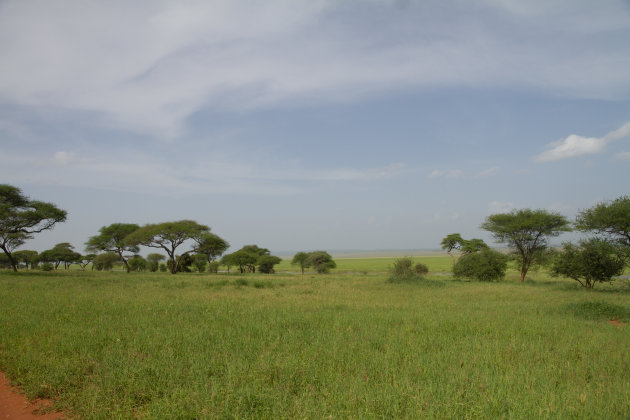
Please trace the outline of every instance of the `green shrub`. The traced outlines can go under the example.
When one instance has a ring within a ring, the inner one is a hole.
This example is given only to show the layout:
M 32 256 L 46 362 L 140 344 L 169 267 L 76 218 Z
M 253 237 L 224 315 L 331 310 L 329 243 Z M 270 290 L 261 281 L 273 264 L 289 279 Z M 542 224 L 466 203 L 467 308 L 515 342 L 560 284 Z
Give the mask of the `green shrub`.
M 218 271 L 220 264 L 218 261 L 213 261 L 208 263 L 208 272 L 211 273 L 218 273 Z
M 508 256 L 499 252 L 490 249 L 486 249 L 481 251 L 462 256 L 455 265 L 453 271 L 456 277 L 468 278 L 480 281 L 499 281 L 504 278 L 507 268 Z
M 428 273 L 428 268 L 422 264 L 417 264 L 414 268 L 412 259 L 408 257 L 404 257 L 395 260 L 390 270 L 390 276 L 388 280 L 390 282 L 396 283 L 403 282 L 408 282 L 420 280 L 422 275 Z
M 41 270 L 46 271 L 51 271 L 54 269 L 54 265 L 52 263 L 48 262 L 44 262 L 39 266 Z
M 414 273 L 421 275 L 425 275 L 428 274 L 429 270 L 429 269 L 425 264 L 419 263 L 414 266 Z

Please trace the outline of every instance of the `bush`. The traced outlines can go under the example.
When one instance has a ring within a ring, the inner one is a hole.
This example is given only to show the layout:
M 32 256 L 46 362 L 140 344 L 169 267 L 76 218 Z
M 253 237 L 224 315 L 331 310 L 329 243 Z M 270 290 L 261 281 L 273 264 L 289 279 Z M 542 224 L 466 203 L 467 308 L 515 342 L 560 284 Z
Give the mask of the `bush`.
M 48 262 L 44 262 L 39 266 L 41 270 L 46 271 L 51 271 L 54 269 L 54 265 L 52 263 Z
M 426 274 L 429 271 L 427 266 L 419 263 L 414 266 L 411 258 L 407 257 L 403 257 L 396 260 L 390 270 L 390 276 L 388 280 L 390 282 L 406 282 L 422 280 L 422 276 Z
M 218 261 L 213 261 L 209 263 L 208 264 L 208 272 L 211 273 L 218 273 L 218 271 L 220 264 Z
M 159 266 L 159 271 L 161 272 L 165 272 L 167 271 L 167 267 L 166 263 L 160 263 Z
M 604 282 L 611 281 L 612 277 L 623 273 L 625 262 L 625 257 L 619 247 L 612 244 L 602 239 L 595 238 L 583 241 L 580 241 L 578 246 L 568 243 L 563 244 L 563 249 L 555 255 L 551 268 L 553 276 L 565 276 L 579 282 L 584 288 L 593 288 L 596 282 Z
M 420 275 L 424 275 L 428 274 L 429 270 L 429 269 L 425 264 L 419 263 L 414 266 L 414 271 L 415 273 Z
M 507 268 L 508 256 L 499 252 L 490 249 L 486 249 L 479 252 L 463 255 L 454 266 L 454 273 L 456 277 L 468 278 L 480 281 L 498 281 L 503 279 Z

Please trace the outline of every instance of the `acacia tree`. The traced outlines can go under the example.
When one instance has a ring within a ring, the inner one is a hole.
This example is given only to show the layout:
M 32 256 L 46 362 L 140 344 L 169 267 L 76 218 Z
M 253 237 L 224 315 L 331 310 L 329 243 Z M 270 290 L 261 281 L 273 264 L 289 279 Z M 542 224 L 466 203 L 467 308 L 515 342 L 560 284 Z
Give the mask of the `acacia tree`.
M 612 201 L 600 203 L 589 209 L 581 211 L 577 216 L 575 225 L 578 230 L 583 231 L 593 231 L 606 237 L 612 240 L 616 241 L 630 248 L 630 196 L 622 196 Z
M 594 287 L 595 282 L 602 282 L 611 281 L 613 276 L 619 275 L 623 272 L 625 264 L 624 258 L 618 246 L 617 247 L 605 240 L 598 238 L 592 238 L 588 240 L 580 241 L 578 246 L 570 243 L 565 243 L 561 252 L 556 253 L 555 257 L 551 266 L 551 271 L 554 276 L 562 275 L 568 277 L 577 281 L 584 287 L 589 289 Z
M 506 213 L 490 215 L 480 227 L 490 232 L 498 243 L 506 243 L 514 252 L 520 265 L 520 281 L 523 282 L 530 267 L 548 246 L 548 238 L 557 236 L 563 232 L 571 231 L 568 220 L 558 213 L 541 210 L 521 209 Z
M 29 268 L 33 269 L 33 267 L 37 262 L 38 252 L 33 250 L 21 250 L 13 252 L 13 256 L 15 261 L 19 264 L 20 263 L 24 263 L 27 269 Z
M 193 239 L 196 241 L 195 251 L 199 254 L 204 254 L 208 263 L 213 261 L 220 256 L 229 248 L 230 244 L 226 241 L 217 235 L 209 232 L 210 233 L 204 233 Z
M 456 250 L 460 251 L 463 256 L 471 253 L 480 251 L 484 249 L 489 249 L 488 245 L 483 240 L 474 238 L 470 240 L 463 239 L 459 233 L 448 234 L 442 241 L 441 244 L 442 249 L 446 250 L 449 255 L 451 256 L 454 268 L 456 262 L 456 258 L 453 251 Z
M 336 268 L 336 264 L 331 256 L 325 251 L 315 251 L 310 253 L 307 259 L 307 264 L 312 267 L 320 274 L 327 273 L 331 268 Z
M 182 221 L 169 222 L 154 224 L 148 224 L 140 228 L 125 238 L 125 242 L 132 246 L 141 245 L 154 248 L 160 248 L 166 251 L 168 255 L 170 263 L 168 264 L 172 274 L 177 273 L 178 268 L 181 258 L 192 252 L 196 252 L 195 248 L 185 252 L 178 256 L 176 254 L 176 249 L 185 242 L 199 237 L 210 232 L 210 228 L 191 220 L 180 220 Z
M 80 253 L 74 251 L 74 246 L 69 243 L 66 242 L 62 243 L 58 243 L 51 249 L 43 251 L 39 256 L 40 261 L 53 263 L 56 270 L 63 261 L 64 267 L 66 270 L 72 264 L 79 261 L 82 257 Z
M 232 265 L 239 266 L 239 270 L 241 273 L 250 272 L 255 273 L 257 263 L 260 257 L 270 255 L 270 251 L 265 248 L 261 248 L 256 245 L 246 245 L 237 251 L 227 255 L 222 259 L 222 263 L 228 267 Z
M 161 254 L 155 253 L 149 253 L 146 259 L 148 264 L 148 268 L 151 272 L 155 272 L 158 271 L 159 267 L 159 262 L 165 260 L 165 256 Z
M 56 223 L 66 221 L 67 212 L 58 208 L 54 204 L 32 200 L 22 194 L 21 189 L 5 184 L 0 184 L 0 247 L 8 258 L 13 269 L 17 273 L 17 264 L 12 255 L 13 250 L 22 244 L 27 240 L 32 238 L 34 234 L 53 228 Z
M 129 235 L 139 229 L 139 225 L 135 224 L 115 223 L 108 226 L 103 226 L 99 231 L 99 235 L 90 237 L 86 245 L 87 252 L 97 252 L 99 251 L 112 252 L 117 254 L 125 267 L 127 272 L 130 273 L 130 267 L 128 263 L 128 257 L 124 256 L 124 252 L 128 252 L 135 254 L 139 251 L 139 247 L 126 243 L 125 238 Z
M 310 254 L 311 253 L 303 252 L 299 252 L 294 255 L 294 256 L 291 262 L 292 265 L 298 265 L 300 266 L 302 275 L 304 274 L 305 268 L 311 267 L 310 266 L 308 261 L 307 261 Z

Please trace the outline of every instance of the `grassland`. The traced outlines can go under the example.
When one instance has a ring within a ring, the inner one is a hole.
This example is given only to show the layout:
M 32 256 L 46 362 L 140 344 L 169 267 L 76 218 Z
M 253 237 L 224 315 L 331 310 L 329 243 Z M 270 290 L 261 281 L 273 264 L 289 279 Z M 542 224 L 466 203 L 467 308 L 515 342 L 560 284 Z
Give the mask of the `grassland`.
M 460 282 L 441 275 L 417 284 L 386 284 L 383 261 L 339 260 L 337 273 L 326 275 L 188 275 L 79 272 L 0 274 L 0 366 L 29 396 L 53 398 L 70 415 L 88 418 L 585 418 L 630 418 L 630 286 L 622 281 L 587 293 L 568 280 L 549 279 L 535 272 L 536 281 L 519 284 L 512 275 L 503 283 Z

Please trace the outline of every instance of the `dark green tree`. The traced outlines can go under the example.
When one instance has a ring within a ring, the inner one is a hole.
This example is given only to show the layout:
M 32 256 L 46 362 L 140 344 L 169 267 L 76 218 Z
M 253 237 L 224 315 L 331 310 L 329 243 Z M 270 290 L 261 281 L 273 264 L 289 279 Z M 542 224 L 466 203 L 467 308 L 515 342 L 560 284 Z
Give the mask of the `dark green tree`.
M 332 257 L 325 251 L 315 251 L 310 253 L 309 257 L 307 259 L 307 264 L 315 269 L 319 274 L 328 273 L 331 269 L 336 268 L 336 264 Z
M 127 267 L 132 271 L 137 272 L 146 270 L 147 266 L 147 260 L 141 256 L 139 255 L 135 255 L 128 259 L 128 263 Z
M 554 237 L 571 230 L 568 220 L 560 214 L 543 210 L 520 209 L 509 213 L 495 214 L 487 217 L 486 221 L 480 227 L 492 233 L 498 243 L 506 243 L 513 251 L 520 266 L 520 281 L 523 282 L 531 265 L 536 263 L 537 257 L 543 254 L 548 245 L 548 238 Z
M 214 233 L 204 233 L 193 239 L 196 241 L 195 252 L 205 255 L 208 263 L 213 261 L 220 256 L 230 247 L 229 243 Z
M 442 249 L 446 250 L 452 259 L 453 267 L 455 266 L 457 259 L 454 251 L 459 251 L 461 255 L 465 255 L 485 249 L 489 249 L 488 245 L 483 240 L 474 238 L 470 240 L 463 239 L 459 233 L 454 233 L 446 236 L 441 243 Z
M 23 263 L 26 266 L 24 267 L 33 269 L 37 263 L 38 259 L 38 252 L 33 250 L 21 250 L 13 252 L 13 256 L 15 261 L 19 264 Z
M 291 262 L 292 265 L 298 265 L 301 269 L 302 276 L 304 274 L 305 268 L 308 268 L 309 266 L 307 261 L 309 257 L 310 253 L 304 252 L 299 252 L 294 255 L 294 256 Z
M 17 265 L 12 255 L 13 250 L 21 245 L 27 240 L 32 238 L 34 234 L 53 228 L 55 224 L 66 220 L 67 212 L 58 208 L 54 204 L 32 200 L 22 194 L 21 189 L 5 184 L 0 184 L 0 247 L 8 258 L 13 270 L 17 272 Z
M 192 256 L 193 260 L 193 265 L 198 272 L 200 273 L 204 272 L 208 263 L 208 256 L 205 254 L 199 253 Z
M 274 266 L 278 264 L 282 261 L 279 257 L 271 255 L 263 255 L 259 256 L 256 263 L 258 267 L 260 273 L 270 274 L 275 272 Z
M 612 201 L 600 203 L 589 209 L 581 211 L 577 216 L 575 225 L 578 230 L 583 231 L 592 231 L 598 234 L 602 235 L 611 240 L 617 241 L 627 247 L 630 247 L 630 196 L 622 196 Z
M 593 288 L 596 282 L 606 282 L 611 281 L 612 277 L 623 273 L 625 262 L 624 256 L 619 246 L 615 246 L 604 239 L 598 238 L 591 238 L 591 239 L 580 241 L 578 246 L 570 243 L 564 243 L 561 251 L 555 254 L 551 267 L 552 274 L 556 276 L 564 276 L 572 279 L 578 282 L 585 288 Z
M 489 249 L 482 249 L 481 251 L 470 253 L 462 256 L 457 262 L 453 271 L 456 277 L 470 278 L 480 281 L 498 281 L 504 278 L 507 268 L 508 256 L 499 252 Z
M 160 261 L 162 261 L 166 259 L 164 255 L 156 253 L 152 253 L 148 254 L 147 259 L 148 267 L 149 271 L 154 272 L 158 271 Z
M 110 252 L 105 252 L 107 253 L 100 254 L 95 257 L 93 261 L 94 268 L 99 271 L 111 271 L 115 263 L 119 261 L 120 259 L 118 254 Z
M 125 240 L 129 245 L 135 246 L 141 245 L 165 250 L 168 255 L 170 263 L 169 267 L 172 274 L 177 273 L 181 258 L 190 253 L 195 252 L 195 248 L 185 252 L 177 257 L 176 252 L 177 248 L 187 241 L 192 240 L 210 232 L 210 228 L 191 220 L 183 220 L 179 221 L 145 225 L 129 235 Z
M 136 254 L 139 250 L 138 246 L 128 244 L 125 240 L 125 238 L 140 228 L 137 224 L 114 223 L 108 226 L 103 226 L 99 231 L 98 235 L 90 237 L 86 245 L 87 252 L 97 252 L 101 251 L 108 252 L 112 252 L 117 253 L 128 273 L 131 271 L 128 262 L 129 256 L 124 255 L 125 252 Z
M 56 244 L 52 249 L 46 250 L 39 254 L 39 260 L 43 262 L 49 262 L 53 264 L 56 270 L 62 262 L 63 263 L 66 270 L 71 264 L 76 263 L 82 258 L 81 254 L 74 251 L 74 246 L 69 243 L 65 242 Z
M 96 254 L 88 254 L 81 256 L 79 260 L 78 259 L 77 264 L 81 267 L 82 271 L 85 271 L 86 267 L 91 263 L 92 263 L 92 269 L 94 269 L 93 263 L 96 256 Z

